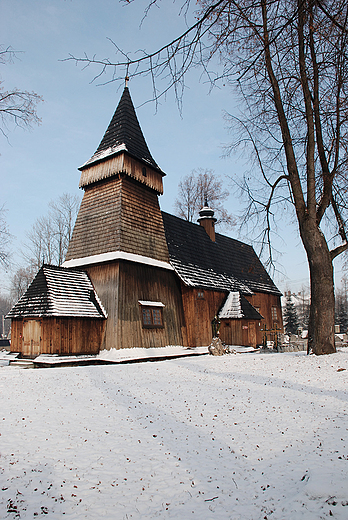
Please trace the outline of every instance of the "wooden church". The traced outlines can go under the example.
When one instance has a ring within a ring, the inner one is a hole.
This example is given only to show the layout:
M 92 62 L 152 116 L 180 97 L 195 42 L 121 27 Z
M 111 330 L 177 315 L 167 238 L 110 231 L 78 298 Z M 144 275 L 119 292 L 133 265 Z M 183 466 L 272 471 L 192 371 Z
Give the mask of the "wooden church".
M 267 273 L 251 246 L 215 232 L 214 211 L 207 206 L 201 210 L 198 224 L 185 221 L 160 210 L 158 198 L 163 192 L 163 172 L 151 155 L 139 124 L 127 85 L 114 115 L 94 155 L 81 168 L 80 186 L 84 193 L 65 261 L 61 268 L 45 266 L 46 274 L 51 268 L 67 281 L 59 288 L 59 279 L 55 276 L 55 293 L 50 295 L 52 309 L 59 291 L 64 300 L 59 316 L 50 315 L 40 300 L 44 301 L 43 289 L 36 277 L 26 293 L 7 316 L 12 318 L 12 351 L 28 354 L 23 345 L 30 344 L 28 320 L 45 321 L 45 327 L 54 326 L 54 319 L 64 319 L 69 330 L 74 330 L 76 320 L 82 319 L 92 342 L 80 341 L 75 337 L 63 345 L 50 331 L 36 333 L 37 353 L 95 353 L 102 349 L 137 347 L 159 347 L 168 345 L 201 346 L 209 345 L 212 339 L 212 321 L 217 315 L 221 323 L 219 336 L 227 344 L 255 346 L 262 342 L 262 328 L 282 330 L 281 294 Z M 69 284 L 71 273 L 83 272 L 93 286 L 86 291 L 93 291 L 94 315 L 75 316 L 72 305 L 71 312 L 65 315 L 73 292 Z M 45 335 L 51 337 L 50 341 L 43 340 Z M 24 333 L 24 320 L 28 331 Z

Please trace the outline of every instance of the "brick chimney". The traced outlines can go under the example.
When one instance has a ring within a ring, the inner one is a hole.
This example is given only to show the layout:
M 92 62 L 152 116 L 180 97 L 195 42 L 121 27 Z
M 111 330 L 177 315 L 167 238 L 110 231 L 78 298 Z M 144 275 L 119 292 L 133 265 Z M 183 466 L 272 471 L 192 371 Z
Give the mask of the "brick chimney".
M 214 216 L 214 212 L 208 205 L 207 201 L 206 199 L 204 207 L 199 211 L 199 215 L 198 222 L 199 222 L 201 226 L 203 226 L 210 239 L 215 242 L 215 223 L 217 220 Z

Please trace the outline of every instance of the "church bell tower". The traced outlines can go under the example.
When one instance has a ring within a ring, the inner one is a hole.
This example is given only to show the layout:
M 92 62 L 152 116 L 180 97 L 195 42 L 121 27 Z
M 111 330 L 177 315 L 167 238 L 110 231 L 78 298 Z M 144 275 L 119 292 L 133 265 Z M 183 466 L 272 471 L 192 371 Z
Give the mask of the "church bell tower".
M 168 253 L 161 214 L 157 196 L 163 194 L 163 186 L 162 179 L 165 174 L 153 159 L 147 145 L 138 121 L 128 88 L 126 85 L 113 117 L 96 151 L 89 160 L 80 167 L 81 175 L 79 187 L 85 192 L 77 218 L 64 265 L 69 266 L 86 265 L 116 257 L 115 253 L 120 252 L 152 259 L 162 262 L 168 262 Z
M 89 160 L 79 168 L 81 172 L 80 185 L 84 193 L 65 261 L 62 266 L 80 268 L 87 272 L 108 315 L 101 349 L 133 347 L 155 347 L 170 344 L 182 344 L 181 323 L 176 310 L 181 303 L 173 268 L 170 263 L 162 216 L 157 197 L 163 193 L 163 180 L 164 173 L 154 160 L 148 148 L 137 118 L 129 91 L 126 85 L 113 117 L 96 151 Z

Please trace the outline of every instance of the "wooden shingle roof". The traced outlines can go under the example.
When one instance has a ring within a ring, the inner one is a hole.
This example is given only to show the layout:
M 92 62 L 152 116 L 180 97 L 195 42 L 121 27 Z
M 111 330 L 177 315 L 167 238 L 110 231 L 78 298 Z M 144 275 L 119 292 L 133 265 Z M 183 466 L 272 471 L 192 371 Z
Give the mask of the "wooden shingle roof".
M 43 265 L 24 295 L 19 300 L 7 315 L 7 318 L 52 317 L 98 318 L 106 318 L 107 315 L 100 301 L 86 272 L 77 270 L 48 265 Z
M 162 214 L 171 265 L 185 285 L 223 291 L 237 291 L 247 295 L 256 292 L 270 293 L 280 295 L 282 294 L 275 285 L 265 269 L 251 246 L 226 236 L 216 233 L 215 242 L 211 240 L 202 226 L 184 220 L 164 212 Z
M 164 176 L 164 173 L 154 160 L 149 150 L 135 112 L 134 106 L 130 95 L 128 87 L 125 87 L 122 96 L 111 121 L 96 151 L 90 159 L 78 169 L 83 170 L 92 165 L 116 155 L 122 152 L 126 152 L 133 157 L 141 161 L 146 165 L 150 166 L 159 172 Z

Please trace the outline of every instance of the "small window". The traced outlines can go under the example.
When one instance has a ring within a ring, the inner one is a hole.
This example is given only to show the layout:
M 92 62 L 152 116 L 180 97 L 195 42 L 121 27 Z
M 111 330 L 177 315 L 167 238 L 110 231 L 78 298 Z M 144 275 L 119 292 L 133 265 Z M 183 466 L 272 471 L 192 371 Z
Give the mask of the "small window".
M 142 174 L 145 178 L 147 176 L 147 172 L 146 167 L 143 167 L 142 170 Z
M 163 328 L 163 310 L 164 304 L 160 302 L 156 302 L 146 301 L 139 300 L 141 314 L 142 320 L 142 324 L 144 328 Z
M 143 307 L 142 310 L 143 325 L 146 326 L 151 326 L 152 322 L 151 309 L 149 308 Z
M 162 308 L 150 307 L 142 307 L 142 317 L 143 327 L 146 328 L 162 328 L 163 326 L 163 319 Z
M 200 299 L 204 299 L 204 291 L 202 290 L 198 290 L 197 293 L 197 298 Z
M 272 321 L 276 321 L 277 319 L 277 307 L 272 307 L 271 309 L 271 313 Z

